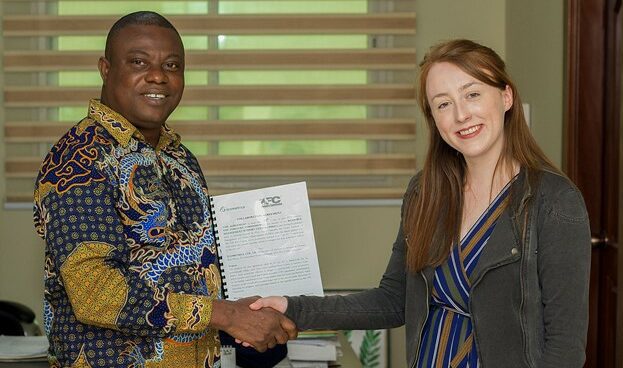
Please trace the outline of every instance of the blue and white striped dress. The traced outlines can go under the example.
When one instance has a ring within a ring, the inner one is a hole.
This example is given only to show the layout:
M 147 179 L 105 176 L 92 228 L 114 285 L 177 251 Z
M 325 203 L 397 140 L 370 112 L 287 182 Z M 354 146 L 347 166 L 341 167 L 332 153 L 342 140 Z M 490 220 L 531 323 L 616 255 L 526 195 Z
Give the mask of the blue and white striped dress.
M 460 242 L 460 246 L 453 247 L 447 261 L 435 269 L 432 291 L 430 311 L 427 320 L 423 329 L 417 367 L 422 368 L 464 368 L 468 367 L 475 368 L 480 366 L 474 339 L 472 334 L 473 328 L 469 308 L 469 300 L 471 288 L 471 276 L 482 252 L 495 227 L 497 219 L 504 209 L 508 198 L 509 183 L 498 195 Z

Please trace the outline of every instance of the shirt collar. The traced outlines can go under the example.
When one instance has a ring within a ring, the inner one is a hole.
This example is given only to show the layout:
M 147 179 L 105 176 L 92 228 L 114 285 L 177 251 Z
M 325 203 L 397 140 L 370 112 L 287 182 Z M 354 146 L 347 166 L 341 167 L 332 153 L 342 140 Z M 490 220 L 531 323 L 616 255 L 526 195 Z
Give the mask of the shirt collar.
M 126 147 L 129 143 L 132 137 L 145 142 L 144 136 L 138 129 L 120 114 L 102 103 L 97 99 L 90 99 L 89 106 L 88 116 L 96 121 L 106 129 L 111 135 L 121 146 Z M 156 150 L 161 149 L 170 145 L 179 146 L 181 138 L 177 133 L 165 123 L 162 128 L 158 144 Z

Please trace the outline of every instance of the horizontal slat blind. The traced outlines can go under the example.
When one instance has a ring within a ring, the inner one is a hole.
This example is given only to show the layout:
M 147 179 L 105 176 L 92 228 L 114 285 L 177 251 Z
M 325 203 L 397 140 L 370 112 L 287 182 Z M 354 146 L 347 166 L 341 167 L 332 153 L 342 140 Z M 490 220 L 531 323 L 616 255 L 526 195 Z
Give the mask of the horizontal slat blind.
M 391 14 L 342 15 L 303 15 L 297 14 L 263 15 L 170 16 L 168 18 L 176 27 L 180 33 L 185 35 L 260 34 L 415 34 L 415 13 L 395 13 Z M 5 16 L 3 31 L 6 36 L 40 36 L 63 35 L 96 35 L 105 34 L 118 17 L 104 16 L 29 16 Z
M 166 15 L 185 38 L 187 53 L 187 86 L 180 106 L 169 122 L 199 158 L 212 193 L 216 194 L 306 179 L 312 198 L 396 198 L 402 195 L 407 180 L 415 171 L 414 71 L 416 58 L 412 40 L 415 32 L 415 15 L 409 2 L 401 2 L 400 12 L 392 11 L 391 1 L 370 3 L 365 12 L 349 14 L 304 14 L 304 10 L 285 14 L 220 14 L 219 1 L 212 0 L 206 14 Z M 30 201 L 32 184 L 42 159 L 54 142 L 80 118 L 71 111 L 85 111 L 88 99 L 99 96 L 100 84 L 88 82 L 89 78 L 97 78 L 97 60 L 103 53 L 103 44 L 96 47 L 91 41 L 67 45 L 81 37 L 96 37 L 101 43 L 111 25 L 124 11 L 114 15 L 63 15 L 61 1 L 24 1 L 8 0 L 2 6 L 3 56 L 3 138 L 5 145 L 4 176 L 7 202 Z M 299 45 L 281 47 L 257 45 L 228 47 L 222 40 L 264 37 L 302 37 Z M 359 37 L 356 45 L 346 42 L 331 44 L 336 36 Z M 318 46 L 307 45 L 309 37 L 322 37 Z M 282 78 L 278 84 L 268 80 L 267 73 Z M 246 148 L 256 146 L 268 149 L 250 152 Z M 363 80 L 354 82 L 347 78 L 352 74 Z M 287 147 L 280 151 L 271 151 L 271 146 Z M 319 82 L 305 74 L 326 78 Z M 67 82 L 72 73 L 84 73 Z M 322 147 L 308 152 L 307 147 Z
M 228 156 L 212 157 L 198 156 L 201 166 L 207 168 L 203 171 L 208 175 L 248 176 L 257 175 L 279 175 L 286 171 L 291 175 L 376 175 L 383 174 L 387 175 L 408 174 L 412 171 L 414 161 L 411 156 L 403 155 L 368 155 L 364 156 L 328 156 L 320 158 L 316 157 L 303 157 L 289 156 L 285 157 L 247 156 Z M 8 159 L 6 163 L 7 177 L 22 178 L 27 178 L 32 175 L 32 171 L 38 169 L 42 159 L 36 157 L 20 157 L 13 159 Z
M 392 84 L 391 85 L 339 86 L 207 86 L 203 87 L 191 86 L 185 89 L 182 105 L 285 105 L 330 104 L 406 105 L 412 104 L 415 97 L 413 85 Z M 99 88 L 51 87 L 5 87 L 4 95 L 6 107 L 54 107 L 64 104 L 77 105 L 99 94 Z
M 206 141 L 213 140 L 275 139 L 328 139 L 337 137 L 344 139 L 411 140 L 415 138 L 415 126 L 412 121 L 405 119 L 379 119 L 351 120 L 342 119 L 338 120 L 324 120 L 319 122 L 315 120 L 251 120 L 229 121 L 214 120 L 210 121 L 170 121 L 175 127 L 176 132 L 183 136 L 192 136 Z M 5 122 L 5 141 L 10 143 L 29 142 L 45 143 L 58 139 L 73 123 L 35 121 Z
M 415 58 L 415 49 L 406 48 L 402 49 L 337 50 L 326 49 L 318 50 L 297 50 L 293 51 L 277 50 L 255 51 L 243 50 L 191 51 L 186 53 L 186 63 L 188 68 L 194 69 L 217 70 L 255 70 L 260 69 L 271 70 L 306 69 L 304 68 L 335 70 L 343 69 L 394 70 L 412 70 Z M 84 51 L 9 51 L 4 53 L 4 70 L 8 72 L 48 71 L 71 70 L 93 70 L 93 61 L 99 58 L 102 52 Z

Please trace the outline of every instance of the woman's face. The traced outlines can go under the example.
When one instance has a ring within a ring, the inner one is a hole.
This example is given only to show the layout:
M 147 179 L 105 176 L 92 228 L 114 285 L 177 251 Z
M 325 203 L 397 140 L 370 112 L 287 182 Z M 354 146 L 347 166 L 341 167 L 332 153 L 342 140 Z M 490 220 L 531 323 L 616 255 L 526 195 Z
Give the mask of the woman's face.
M 427 97 L 437 129 L 445 142 L 462 154 L 468 164 L 478 162 L 497 162 L 502 150 L 504 142 L 504 114 L 512 107 L 513 93 L 508 85 L 503 91 L 480 81 L 466 73 L 455 65 L 447 62 L 441 62 L 433 65 L 429 71 L 426 81 L 426 91 Z

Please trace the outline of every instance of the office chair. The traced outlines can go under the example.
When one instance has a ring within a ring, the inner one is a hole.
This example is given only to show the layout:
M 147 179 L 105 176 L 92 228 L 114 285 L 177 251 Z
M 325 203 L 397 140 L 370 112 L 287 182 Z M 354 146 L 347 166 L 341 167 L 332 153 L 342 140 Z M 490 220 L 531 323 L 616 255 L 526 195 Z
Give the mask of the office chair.
M 21 336 L 36 336 L 41 335 L 41 331 L 35 320 L 35 313 L 29 308 L 22 304 L 16 302 L 0 300 L 0 335 Z

